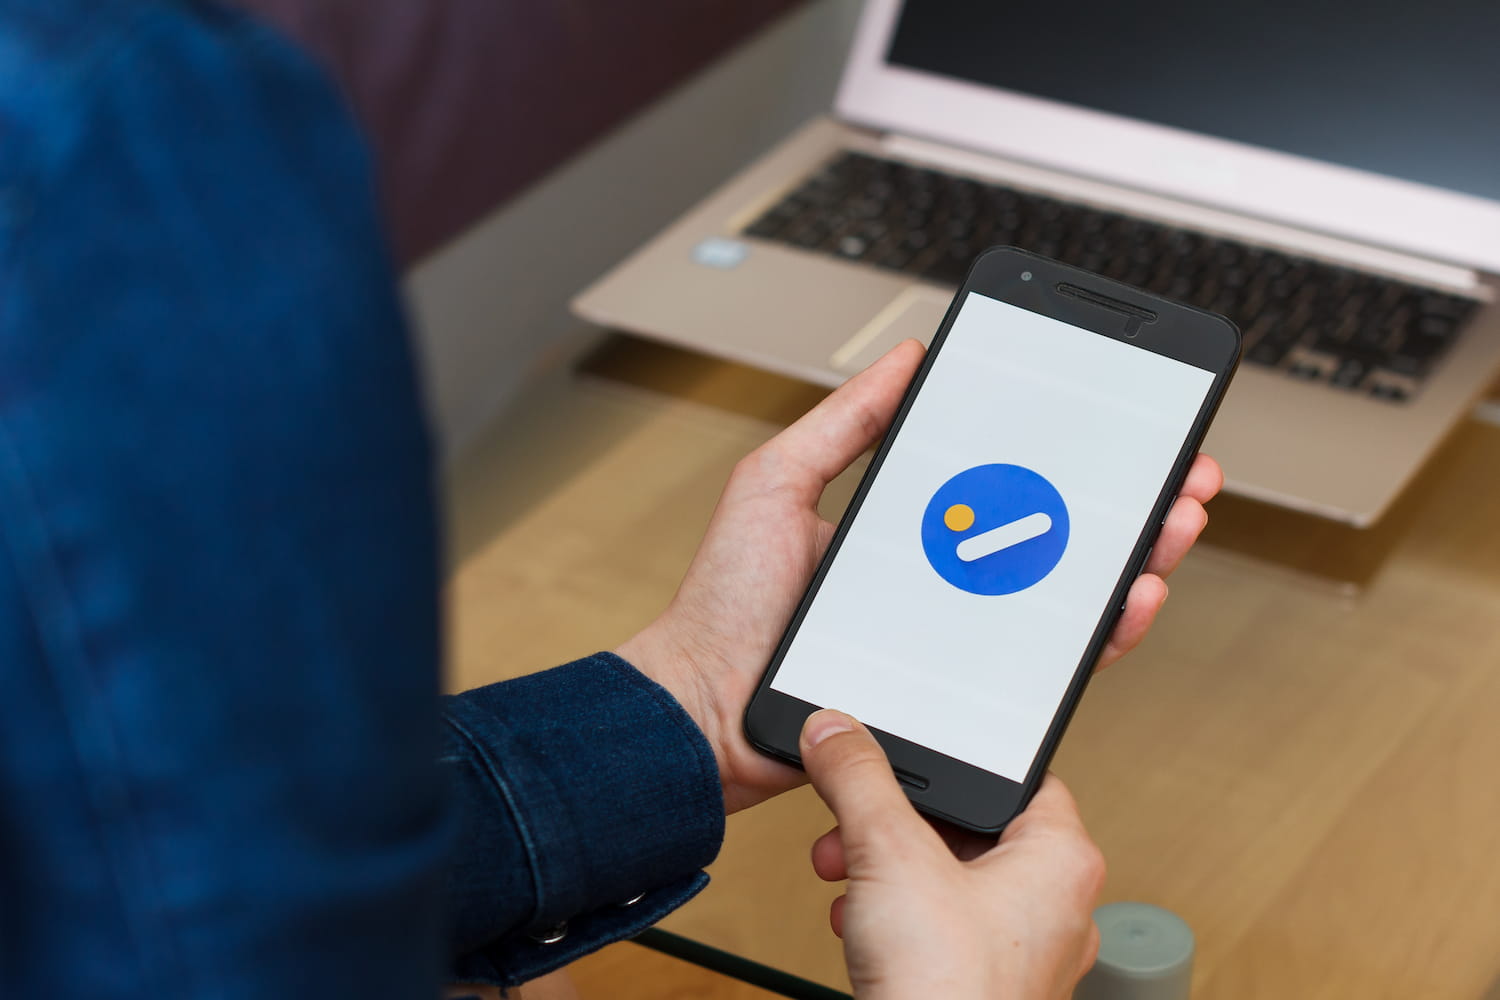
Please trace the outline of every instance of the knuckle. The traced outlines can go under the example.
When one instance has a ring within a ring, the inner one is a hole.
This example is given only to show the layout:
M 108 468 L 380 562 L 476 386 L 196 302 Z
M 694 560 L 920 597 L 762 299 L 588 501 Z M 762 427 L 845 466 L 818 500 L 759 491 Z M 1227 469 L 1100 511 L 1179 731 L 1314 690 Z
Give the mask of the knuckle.
M 883 415 L 866 403 L 862 403 L 855 410 L 853 417 L 861 435 L 866 439 L 872 441 L 877 440 L 884 432 L 888 426 L 888 422 Z
M 765 463 L 765 453 L 771 448 L 772 444 L 768 443 L 747 454 L 737 461 L 732 470 L 729 479 L 731 487 L 744 487 L 760 478 L 763 474 Z
M 1070 837 L 1067 860 L 1068 868 L 1073 874 L 1080 901 L 1092 909 L 1092 903 L 1101 894 L 1107 875 L 1107 863 L 1101 850 L 1096 844 L 1085 836 Z
M 900 839 L 901 828 L 895 817 L 885 812 L 868 812 L 861 818 L 859 836 L 856 842 L 848 848 L 850 855 L 850 864 L 856 866 L 866 860 L 870 851 L 881 851 L 886 846 Z
M 1090 841 L 1087 852 L 1083 872 L 1087 880 L 1086 885 L 1090 896 L 1096 898 L 1102 891 L 1108 876 L 1108 864 L 1103 852 L 1094 844 Z
M 785 487 L 794 473 L 795 465 L 783 444 L 774 437 L 739 460 L 731 471 L 726 490 L 742 497 L 750 497 L 776 492 Z
M 858 739 L 854 733 L 845 733 L 828 741 L 838 745 L 830 747 L 837 755 L 837 766 L 853 781 L 863 785 L 879 784 L 883 781 L 894 781 L 894 776 L 887 761 L 873 741 Z

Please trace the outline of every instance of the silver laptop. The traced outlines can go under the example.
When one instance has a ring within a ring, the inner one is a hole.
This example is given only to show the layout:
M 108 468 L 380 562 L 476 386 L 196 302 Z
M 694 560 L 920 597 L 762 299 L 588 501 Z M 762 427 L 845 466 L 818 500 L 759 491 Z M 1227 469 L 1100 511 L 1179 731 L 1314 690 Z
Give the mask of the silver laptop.
M 1500 370 L 1500 64 L 1489 49 L 1500 34 L 1500 5 L 1486 0 L 1433 0 L 1420 6 L 1274 0 L 1252 5 L 1103 0 L 1058 5 L 964 0 L 869 0 L 855 35 L 833 116 L 812 122 L 732 180 L 582 294 L 574 310 L 593 321 L 824 384 L 836 385 L 904 337 L 930 338 L 969 262 L 987 245 L 1019 245 L 1231 316 L 1246 334 L 1246 359 L 1205 448 L 1223 463 L 1233 492 L 1360 526 L 1373 524 Z

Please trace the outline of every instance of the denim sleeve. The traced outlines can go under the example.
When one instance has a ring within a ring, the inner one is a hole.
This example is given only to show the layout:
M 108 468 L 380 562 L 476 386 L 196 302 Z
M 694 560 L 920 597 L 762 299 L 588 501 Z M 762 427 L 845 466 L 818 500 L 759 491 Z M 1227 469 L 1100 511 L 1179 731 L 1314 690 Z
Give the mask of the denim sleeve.
M 692 720 L 665 690 L 613 654 L 603 653 L 552 670 L 447 698 L 445 756 L 465 821 L 451 883 L 457 923 L 453 935 L 459 980 L 512 985 L 537 977 L 603 945 L 642 930 L 696 894 L 708 880 L 701 871 L 717 854 L 724 833 L 724 811 L 716 763 L 710 747 Z
M 439 762 L 438 557 L 429 442 L 362 139 L 322 75 L 278 39 L 205 1 L 8 0 L 0 5 L 0 697 L 0 996 L 125 1000 L 431 997 L 445 970 L 446 871 L 454 827 Z

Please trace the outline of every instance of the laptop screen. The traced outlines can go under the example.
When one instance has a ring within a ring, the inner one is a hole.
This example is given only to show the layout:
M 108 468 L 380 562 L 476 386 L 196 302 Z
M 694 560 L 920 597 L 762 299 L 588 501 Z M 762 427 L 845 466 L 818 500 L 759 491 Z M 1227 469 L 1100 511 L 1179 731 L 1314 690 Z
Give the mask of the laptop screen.
M 1038 3 L 976 3 L 971 0 L 906 0 L 887 58 L 893 64 L 1396 177 L 1500 201 L 1500 60 L 1493 51 L 1500 34 L 1500 3 L 1495 0 L 1263 0 L 1254 4 L 1206 3 L 1199 0 L 1082 0 L 1062 6 Z

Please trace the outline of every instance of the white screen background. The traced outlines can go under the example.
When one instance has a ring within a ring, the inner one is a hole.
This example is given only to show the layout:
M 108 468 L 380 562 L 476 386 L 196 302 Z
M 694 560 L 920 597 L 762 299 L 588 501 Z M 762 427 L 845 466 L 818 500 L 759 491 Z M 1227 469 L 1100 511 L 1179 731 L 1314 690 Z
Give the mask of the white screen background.
M 770 687 L 816 705 L 841 709 L 870 725 L 1016 781 L 1024 780 L 1101 613 L 1210 387 L 1212 373 L 971 292 Z M 1018 464 L 1040 473 L 1060 491 L 1069 510 L 1070 536 L 1060 563 L 1042 582 L 1012 595 L 973 596 L 945 582 L 926 560 L 921 541 L 922 515 L 936 490 L 962 470 L 991 463 Z

